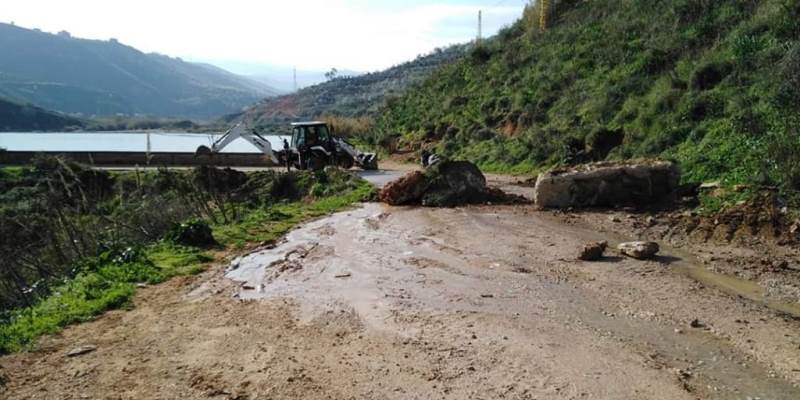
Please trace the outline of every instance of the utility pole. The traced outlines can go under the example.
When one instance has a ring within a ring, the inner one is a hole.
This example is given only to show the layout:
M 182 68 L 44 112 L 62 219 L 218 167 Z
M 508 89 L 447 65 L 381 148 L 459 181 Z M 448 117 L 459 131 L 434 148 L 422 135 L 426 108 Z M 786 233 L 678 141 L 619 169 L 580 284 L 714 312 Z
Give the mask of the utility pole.
M 294 92 L 296 92 L 298 91 L 297 74 L 297 70 L 296 65 L 293 70 L 293 78 L 294 88 Z
M 146 135 L 146 165 L 150 166 L 151 156 L 151 143 L 150 132 L 148 131 Z
M 478 44 L 480 44 L 482 39 L 482 10 L 479 10 L 478 15 L 478 30 L 476 42 Z

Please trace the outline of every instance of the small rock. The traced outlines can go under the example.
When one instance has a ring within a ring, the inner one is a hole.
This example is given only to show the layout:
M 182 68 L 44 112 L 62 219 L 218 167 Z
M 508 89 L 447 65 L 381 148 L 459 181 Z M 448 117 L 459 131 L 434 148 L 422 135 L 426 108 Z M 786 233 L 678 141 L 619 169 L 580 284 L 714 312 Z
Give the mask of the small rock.
M 492 294 L 481 294 L 481 297 L 484 298 L 494 298 L 494 295 Z
M 695 328 L 701 328 L 705 327 L 705 325 L 697 319 L 695 319 L 690 322 L 690 327 Z
M 610 217 L 609 216 L 609 220 L 614 223 L 620 223 L 621 221 L 619 217 L 615 215 Z
M 660 250 L 659 244 L 652 242 L 630 242 L 621 244 L 617 247 L 621 254 L 637 259 L 644 260 L 653 258 Z
M 346 278 L 351 277 L 352 274 L 349 272 L 343 272 L 345 273 L 340 273 L 335 275 L 334 277 L 337 278 Z
M 715 190 L 721 188 L 721 184 L 718 180 L 714 182 L 709 182 L 701 184 L 699 188 L 700 191 L 710 191 Z
M 608 244 L 605 240 L 601 242 L 593 242 L 586 245 L 582 250 L 578 258 L 584 261 L 596 261 L 602 259 L 604 253 L 608 246 Z
M 646 219 L 646 224 L 647 222 L 648 227 L 652 227 L 657 225 L 658 224 L 658 220 L 655 218 L 651 216 Z
M 683 334 L 684 331 L 682 329 L 678 328 L 677 328 L 673 331 L 677 334 Z
M 775 261 L 772 263 L 772 267 L 775 269 L 781 270 L 785 269 L 789 269 L 789 265 L 787 261 L 785 260 L 781 260 L 783 261 Z
M 93 352 L 97 350 L 97 346 L 87 345 L 85 346 L 78 347 L 70 351 L 65 355 L 68 357 L 75 357 L 87 354 Z

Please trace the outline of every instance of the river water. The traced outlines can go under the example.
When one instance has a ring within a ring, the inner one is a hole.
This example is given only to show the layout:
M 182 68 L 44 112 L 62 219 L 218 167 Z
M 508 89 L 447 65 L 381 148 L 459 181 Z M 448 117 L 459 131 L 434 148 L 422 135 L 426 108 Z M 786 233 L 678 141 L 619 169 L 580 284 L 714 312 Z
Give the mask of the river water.
M 221 134 L 201 134 L 174 132 L 102 132 L 80 133 L 11 133 L 0 133 L 0 148 L 12 151 L 110 151 L 143 152 L 147 151 L 147 144 L 149 135 L 152 152 L 179 152 L 194 153 L 198 146 L 203 145 L 210 146 Z M 256 153 L 260 152 L 253 145 L 243 139 L 238 139 L 229 145 L 223 152 L 228 153 Z M 265 136 L 271 143 L 274 149 L 282 149 L 283 136 Z

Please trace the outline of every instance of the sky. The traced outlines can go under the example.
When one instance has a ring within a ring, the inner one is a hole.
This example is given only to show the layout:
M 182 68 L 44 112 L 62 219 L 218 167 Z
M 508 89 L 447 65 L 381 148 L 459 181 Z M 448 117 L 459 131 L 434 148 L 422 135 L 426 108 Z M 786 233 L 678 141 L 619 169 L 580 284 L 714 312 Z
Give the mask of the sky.
M 305 70 L 328 70 L 332 68 L 363 72 L 380 70 L 411 59 L 439 47 L 473 40 L 477 33 L 477 12 L 483 10 L 484 36 L 492 35 L 521 16 L 523 7 L 530 0 L 302 0 L 227 0 L 223 1 L 193 0 L 0 0 L 0 22 L 13 22 L 20 27 L 40 29 L 47 32 L 69 31 L 75 37 L 104 40 L 112 38 L 143 51 L 224 65 L 262 64 L 292 66 Z

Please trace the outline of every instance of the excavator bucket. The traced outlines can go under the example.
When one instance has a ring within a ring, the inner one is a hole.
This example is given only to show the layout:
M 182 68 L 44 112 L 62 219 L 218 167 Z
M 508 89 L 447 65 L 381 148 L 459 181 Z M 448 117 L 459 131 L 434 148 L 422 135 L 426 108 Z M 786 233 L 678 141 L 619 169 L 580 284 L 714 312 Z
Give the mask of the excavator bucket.
M 362 169 L 367 170 L 378 170 L 378 159 L 376 154 L 372 153 L 362 153 L 359 157 L 358 163 Z

